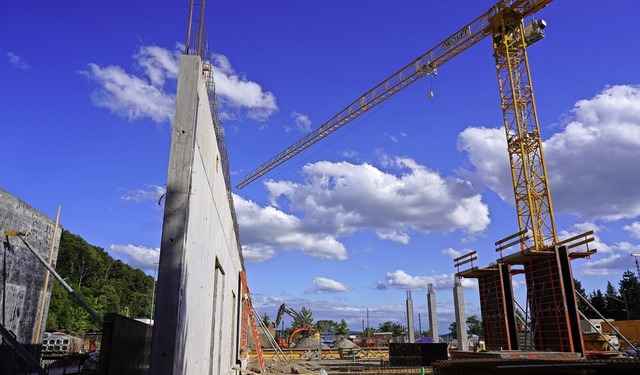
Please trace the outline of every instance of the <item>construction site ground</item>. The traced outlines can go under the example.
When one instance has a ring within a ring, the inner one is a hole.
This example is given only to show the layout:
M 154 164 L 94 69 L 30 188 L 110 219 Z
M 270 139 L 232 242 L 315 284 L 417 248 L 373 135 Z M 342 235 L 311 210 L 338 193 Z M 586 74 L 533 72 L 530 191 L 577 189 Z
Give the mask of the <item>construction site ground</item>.
M 419 367 L 389 367 L 385 359 L 359 359 L 355 360 L 339 359 L 290 359 L 266 358 L 265 363 L 266 374 L 339 375 L 352 375 L 356 374 L 369 375 L 440 374 L 444 375 L 465 374 L 496 374 L 513 375 L 536 374 L 589 374 L 593 375 L 618 374 L 640 374 L 640 363 L 637 359 L 627 358 L 621 358 L 601 360 L 547 360 L 491 358 L 485 359 L 459 359 L 439 361 L 434 363 L 434 367 L 429 366 Z M 247 370 L 256 373 L 260 373 L 255 356 L 248 363 Z
M 414 367 L 416 368 L 396 368 L 384 367 L 384 360 L 378 359 L 347 360 L 345 359 L 289 359 L 285 360 L 276 358 L 269 358 L 265 360 L 266 374 L 307 374 L 324 375 L 323 370 L 329 375 L 352 374 L 411 374 L 432 373 L 430 368 Z M 260 372 L 256 359 L 252 358 L 249 362 L 247 369 L 254 372 Z

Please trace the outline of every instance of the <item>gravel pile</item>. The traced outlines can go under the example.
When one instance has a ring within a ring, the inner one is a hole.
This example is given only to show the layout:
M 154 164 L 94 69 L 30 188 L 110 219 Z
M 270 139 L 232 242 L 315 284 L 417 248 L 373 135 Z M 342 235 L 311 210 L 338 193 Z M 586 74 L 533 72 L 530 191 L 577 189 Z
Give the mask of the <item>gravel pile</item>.
M 334 347 L 337 348 L 357 348 L 358 346 L 348 339 L 343 337 L 338 341 Z
M 297 342 L 294 347 L 300 349 L 305 348 L 303 349 L 309 348 L 316 349 L 320 347 L 324 349 L 328 349 L 330 347 L 325 344 L 322 343 L 320 339 L 313 338 L 309 337 L 305 338 L 303 338 L 297 341 Z

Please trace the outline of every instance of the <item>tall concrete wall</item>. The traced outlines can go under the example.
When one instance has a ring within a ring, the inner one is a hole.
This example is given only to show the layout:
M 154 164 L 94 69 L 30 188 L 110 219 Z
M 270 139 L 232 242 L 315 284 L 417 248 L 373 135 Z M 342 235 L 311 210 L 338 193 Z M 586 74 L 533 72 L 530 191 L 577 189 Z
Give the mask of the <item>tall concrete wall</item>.
M 51 275 L 46 292 L 44 288 L 46 269 L 28 249 L 18 237 L 5 237 L 5 231 L 17 231 L 29 233 L 25 239 L 34 250 L 45 259 L 48 259 L 53 239 L 54 246 L 52 256 L 52 265 L 56 265 L 61 229 L 57 231 L 55 239 L 53 237 L 55 221 L 0 188 L 0 237 L 2 242 L 0 260 L 0 323 L 15 334 L 18 342 L 28 347 L 32 352 L 39 347 L 45 328 L 51 291 L 54 280 Z M 39 332 L 37 332 L 38 320 L 41 302 L 44 297 L 45 305 Z
M 239 273 L 243 267 L 232 204 L 229 200 L 221 158 L 208 100 L 201 60 L 196 56 L 181 56 L 173 126 L 157 288 L 156 310 L 152 342 L 151 374 L 224 374 L 236 363 L 238 347 L 238 321 L 240 314 L 240 286 Z

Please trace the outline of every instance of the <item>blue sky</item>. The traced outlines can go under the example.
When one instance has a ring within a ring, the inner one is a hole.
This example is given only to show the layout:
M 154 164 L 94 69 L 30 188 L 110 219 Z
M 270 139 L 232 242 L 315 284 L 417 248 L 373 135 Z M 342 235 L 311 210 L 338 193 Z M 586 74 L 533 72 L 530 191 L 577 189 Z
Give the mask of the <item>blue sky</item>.
M 352 329 L 360 329 L 368 308 L 372 327 L 390 319 L 404 324 L 405 291 L 412 290 L 416 316 L 421 313 L 423 330 L 427 330 L 426 283 L 436 284 L 440 333 L 445 333 L 452 320 L 453 258 L 476 249 L 480 266 L 495 261 L 494 242 L 517 231 L 491 44 L 486 39 L 438 69 L 438 76 L 418 81 L 384 105 L 242 190 L 234 190 L 246 267 L 256 309 L 274 318 L 280 303 L 312 309 L 315 319 L 347 319 Z M 3 123 L 0 187 L 53 218 L 59 204 L 64 228 L 152 275 L 160 245 L 162 209 L 158 202 L 166 181 L 178 57 L 185 39 L 188 1 L 67 1 L 62 3 L 23 1 L 4 5 L 0 20 L 0 113 Z M 459 2 L 403 0 L 397 2 L 356 0 L 278 1 L 209 1 L 206 11 L 210 45 L 215 55 L 215 74 L 234 186 L 243 176 L 333 116 L 353 100 L 490 8 L 494 1 Z M 608 279 L 616 284 L 625 270 L 636 270 L 631 253 L 640 253 L 640 81 L 640 50 L 632 46 L 640 35 L 635 25 L 640 6 L 635 0 L 575 2 L 556 0 L 537 14 L 547 22 L 546 37 L 528 50 L 558 231 L 561 239 L 592 229 L 596 232 L 598 253 L 590 259 L 573 261 L 573 272 L 587 290 L 604 289 Z M 475 282 L 464 280 L 467 315 L 480 314 Z M 515 279 L 517 293 L 523 293 L 523 279 Z

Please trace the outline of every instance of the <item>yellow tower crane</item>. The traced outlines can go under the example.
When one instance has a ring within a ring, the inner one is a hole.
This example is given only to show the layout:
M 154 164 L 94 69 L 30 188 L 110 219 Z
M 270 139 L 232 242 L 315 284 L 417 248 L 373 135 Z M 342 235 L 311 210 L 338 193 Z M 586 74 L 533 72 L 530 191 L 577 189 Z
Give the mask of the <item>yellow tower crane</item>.
M 553 0 L 503 0 L 492 6 L 489 10 L 364 94 L 319 127 L 245 176 L 236 187 L 241 189 L 304 150 L 396 94 L 425 75 L 436 75 L 438 67 L 487 37 L 492 40 L 511 169 L 519 227 L 520 231 L 529 232 L 529 239 L 521 241 L 521 249 L 544 250 L 557 243 L 557 238 L 539 127 L 527 55 L 526 47 L 543 37 L 544 21 L 534 21 L 525 27 L 523 21 L 525 17 L 531 16 Z

